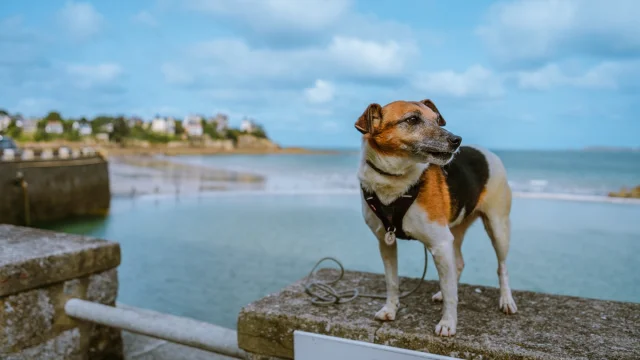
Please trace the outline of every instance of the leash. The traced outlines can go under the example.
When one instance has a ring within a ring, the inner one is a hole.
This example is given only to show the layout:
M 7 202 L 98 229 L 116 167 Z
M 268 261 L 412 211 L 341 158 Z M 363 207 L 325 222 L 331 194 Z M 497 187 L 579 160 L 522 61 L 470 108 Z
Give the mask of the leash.
M 341 304 L 353 301 L 359 296 L 369 298 L 386 299 L 386 295 L 360 293 L 357 288 L 339 291 L 335 289 L 332 285 L 334 285 L 342 279 L 344 275 L 344 267 L 340 261 L 332 257 L 324 257 L 317 262 L 312 269 L 306 279 L 304 284 L 305 292 L 311 296 L 311 303 L 315 305 L 322 306 L 337 304 Z M 340 269 L 340 273 L 335 279 L 324 281 L 311 281 L 314 272 L 319 265 L 326 260 L 330 260 L 336 263 Z M 428 255 L 426 245 L 424 248 L 424 267 L 420 282 L 411 290 L 401 294 L 398 298 L 403 298 L 408 296 L 415 292 L 423 283 L 427 273 Z

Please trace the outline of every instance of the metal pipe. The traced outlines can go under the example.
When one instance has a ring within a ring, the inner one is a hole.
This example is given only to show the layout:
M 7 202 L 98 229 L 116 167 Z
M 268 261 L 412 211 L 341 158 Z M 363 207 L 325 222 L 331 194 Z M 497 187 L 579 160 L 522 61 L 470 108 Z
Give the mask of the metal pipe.
M 24 218 L 25 226 L 30 226 L 31 221 L 30 218 L 30 207 L 28 191 L 28 184 L 24 177 L 23 172 L 17 172 L 16 179 L 19 182 L 19 186 L 22 188 L 23 202 Z
M 169 341 L 232 357 L 240 359 L 247 359 L 246 353 L 237 346 L 237 332 L 233 330 L 207 323 L 187 318 L 126 306 L 126 308 L 108 306 L 80 299 L 71 299 L 66 302 L 64 309 L 67 315 L 79 319 Z

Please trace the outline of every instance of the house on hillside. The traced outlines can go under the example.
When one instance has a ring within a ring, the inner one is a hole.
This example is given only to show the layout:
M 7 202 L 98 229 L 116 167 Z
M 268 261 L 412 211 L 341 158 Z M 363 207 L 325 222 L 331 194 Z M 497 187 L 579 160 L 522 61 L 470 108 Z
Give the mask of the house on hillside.
M 225 114 L 219 113 L 213 118 L 212 122 L 215 124 L 216 128 L 216 132 L 221 133 L 226 132 L 228 129 L 229 124 L 228 121 L 228 116 Z
M 34 134 L 37 130 L 37 124 L 39 120 L 40 119 L 34 118 L 26 118 L 26 119 L 21 116 L 18 116 L 14 118 L 16 122 L 16 126 L 22 129 L 23 134 Z
M 10 125 L 12 121 L 12 118 L 8 115 L 0 115 L 0 131 L 2 131 L 8 128 Z
M 175 119 L 172 117 L 162 117 L 158 116 L 152 119 L 151 126 L 151 132 L 167 135 L 171 135 L 171 136 L 175 135 Z
M 109 122 L 100 127 L 100 132 L 109 134 L 113 132 L 114 130 L 114 124 Z
M 191 137 L 201 137 L 204 133 L 202 123 L 204 119 L 201 115 L 187 115 L 183 120 L 182 125 L 186 134 Z
M 72 128 L 74 131 L 78 131 L 78 133 L 82 136 L 88 136 L 92 134 L 92 128 L 90 124 L 88 122 L 84 121 L 74 121 L 72 124 Z
M 243 118 L 241 125 L 240 130 L 248 133 L 252 133 L 256 130 L 256 126 L 255 122 L 251 119 L 245 118 L 244 120 Z
M 64 129 L 63 125 L 61 121 L 48 121 L 45 127 L 45 132 L 49 134 L 53 134 L 60 135 L 64 133 Z
M 132 118 L 127 119 L 127 123 L 130 129 L 131 128 L 138 127 L 142 127 L 144 123 L 144 121 L 141 117 L 135 116 L 130 117 Z

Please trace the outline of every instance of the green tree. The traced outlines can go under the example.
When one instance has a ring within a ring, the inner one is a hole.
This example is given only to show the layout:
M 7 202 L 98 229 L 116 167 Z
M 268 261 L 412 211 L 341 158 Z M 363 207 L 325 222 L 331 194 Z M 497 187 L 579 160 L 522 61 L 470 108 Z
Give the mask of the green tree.
M 93 133 L 98 133 L 102 132 L 102 127 L 110 123 L 114 123 L 114 118 L 109 116 L 100 115 L 100 116 L 95 117 L 91 122 L 92 129 Z
M 63 120 L 62 122 L 63 126 L 63 130 L 65 134 L 71 133 L 72 132 L 76 130 L 73 130 L 73 123 L 76 121 L 72 119 L 67 119 L 69 120 Z
M 72 130 L 70 130 L 64 134 L 64 138 L 69 141 L 79 141 L 82 139 L 78 130 L 70 129 Z
M 257 125 L 256 124 L 255 129 L 252 134 L 257 137 L 260 138 L 264 138 L 264 139 L 268 138 L 268 137 L 262 125 Z
M 126 137 L 130 134 L 130 129 L 124 117 L 120 116 L 114 120 L 113 125 L 113 131 L 110 135 L 110 141 L 114 141 L 117 143 L 121 144 Z
M 217 132 L 215 124 L 208 122 L 203 122 L 203 133 L 208 135 L 213 139 L 222 139 L 223 137 Z
M 16 122 L 17 121 L 13 120 L 12 121 L 8 128 L 7 129 L 7 135 L 15 139 L 19 139 L 22 135 L 22 128 L 17 126 Z
M 44 123 L 51 121 L 57 121 L 62 122 L 63 120 L 59 112 L 55 111 L 52 111 L 48 113 L 43 120 L 47 121 Z
M 233 144 L 237 144 L 238 138 L 238 136 L 244 133 L 237 129 L 228 129 L 227 133 L 226 134 L 226 138 L 231 140 L 235 143 Z
M 36 126 L 37 124 L 37 130 L 40 131 L 44 132 L 45 129 L 47 124 L 47 120 L 45 118 L 41 118 L 43 119 L 38 120 Z
M 175 134 L 176 136 L 180 136 L 180 135 L 184 134 L 185 130 L 183 126 L 183 125 L 182 121 L 176 121 L 175 124 Z
M 34 135 L 34 140 L 38 142 L 44 142 L 52 140 L 53 136 L 42 129 L 38 128 Z
M 0 109 L 0 116 L 5 115 L 9 115 L 8 111 L 7 111 L 4 109 Z

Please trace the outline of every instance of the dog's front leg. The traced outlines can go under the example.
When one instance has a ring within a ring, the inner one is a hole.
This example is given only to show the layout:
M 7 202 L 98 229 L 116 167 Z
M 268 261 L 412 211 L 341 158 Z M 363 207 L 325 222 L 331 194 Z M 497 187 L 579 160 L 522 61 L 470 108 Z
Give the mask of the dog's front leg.
M 378 236 L 380 253 L 384 264 L 387 295 L 386 303 L 384 307 L 376 313 L 375 318 L 385 321 L 390 321 L 395 320 L 396 314 L 399 307 L 399 286 L 397 258 L 397 242 L 395 242 L 391 245 L 387 245 L 384 240 L 384 235 Z
M 435 329 L 436 334 L 442 336 L 452 336 L 456 334 L 457 322 L 458 287 L 453 242 L 453 238 L 448 231 L 449 236 L 441 237 L 430 247 L 438 272 L 443 300 L 443 310 L 442 317 Z

